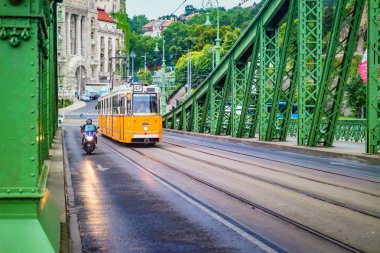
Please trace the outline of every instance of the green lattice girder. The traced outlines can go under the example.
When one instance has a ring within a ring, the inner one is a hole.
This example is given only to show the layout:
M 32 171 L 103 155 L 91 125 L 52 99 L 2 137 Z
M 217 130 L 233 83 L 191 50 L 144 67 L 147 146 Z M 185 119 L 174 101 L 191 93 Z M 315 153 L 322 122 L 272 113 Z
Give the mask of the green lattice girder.
M 231 59 L 234 63 L 239 60 L 244 53 L 252 49 L 253 42 L 257 39 L 257 32 L 262 28 L 258 26 L 258 21 L 261 20 L 263 25 L 270 23 L 275 13 L 287 4 L 287 0 L 275 0 L 269 1 L 267 0 L 263 5 L 263 7 L 252 22 L 243 33 L 242 35 L 216 68 L 214 69 L 206 79 L 186 101 L 184 102 L 186 106 L 194 101 L 193 98 L 197 101 L 204 98 L 203 105 L 209 105 L 209 97 L 210 86 L 214 87 L 218 85 L 222 79 L 226 78 L 227 74 L 231 70 L 229 66 Z M 207 109 L 202 111 L 202 115 L 197 115 L 203 117 L 201 120 L 202 124 L 199 127 L 199 131 L 202 132 L 205 125 Z M 172 119 L 177 110 L 181 110 L 180 106 L 166 115 L 164 119 Z
M 318 98 L 315 110 L 313 121 L 310 129 L 308 146 L 315 146 L 322 143 L 325 146 L 332 146 L 334 139 L 334 134 L 336 130 L 337 123 L 341 110 L 341 106 L 352 60 L 356 47 L 361 19 L 365 4 L 365 0 L 358 0 L 354 1 L 354 7 L 350 9 L 347 5 L 352 4 L 352 0 L 339 0 L 337 3 L 330 40 L 322 75 L 318 90 Z M 334 67 L 337 55 L 343 52 L 343 58 L 341 63 Z M 349 31 L 346 36 L 342 36 L 342 30 L 345 30 L 343 34 Z M 333 80 L 333 76 L 337 76 L 337 81 Z
M 349 0 L 356 6 L 352 17 L 345 10 L 346 0 L 337 0 L 339 7 L 334 19 L 335 24 L 332 31 L 327 56 L 322 70 L 322 26 L 323 0 L 274 0 L 265 2 L 259 13 L 219 64 L 189 98 L 184 102 L 185 106 L 177 108 L 165 116 L 165 122 L 173 122 L 167 127 L 175 128 L 175 119 L 183 108 L 192 108 L 192 131 L 220 134 L 230 134 L 237 137 L 254 137 L 258 123 L 261 140 L 285 140 L 287 132 L 297 135 L 298 145 L 315 145 L 320 142 L 327 146 L 331 145 L 338 131 L 345 132 L 347 127 L 337 126 L 337 118 L 344 92 L 344 87 L 347 80 L 347 69 L 351 62 L 363 0 Z M 369 19 L 368 71 L 367 130 L 367 153 L 378 153 L 380 136 L 379 119 L 379 19 L 379 0 L 370 0 L 369 5 L 370 14 Z M 290 118 L 294 96 L 298 97 L 298 125 L 296 128 Z M 276 37 L 276 30 L 285 25 L 285 35 L 281 46 Z M 343 54 L 342 65 L 336 67 L 332 63 L 340 49 Z M 330 73 L 338 71 L 338 80 L 330 80 Z M 342 31 L 343 26 L 350 29 L 346 40 Z M 245 75 L 247 66 L 250 66 L 247 81 L 239 77 Z M 286 102 L 285 109 L 278 106 L 279 102 Z M 364 127 L 348 127 L 362 131 Z M 240 96 L 245 86 L 244 97 Z M 241 116 L 238 111 L 242 103 Z M 354 139 L 364 134 L 358 133 Z M 266 109 L 271 106 L 270 114 Z M 294 21 L 298 19 L 298 24 Z
M 259 55 L 260 41 L 256 40 L 253 46 L 253 50 L 251 55 L 247 81 L 246 81 L 245 85 L 246 85 L 244 93 L 245 94 L 243 102 L 243 106 L 241 110 L 241 115 L 236 137 L 254 137 L 256 131 L 258 110 L 258 91 L 259 69 Z
M 262 26 L 260 34 L 260 46 L 260 60 L 261 58 L 260 70 L 259 100 L 259 140 L 266 140 L 266 135 L 269 122 L 269 108 L 271 104 L 272 108 L 277 105 L 273 105 L 273 95 L 279 61 L 278 38 L 279 33 L 277 29 L 270 27 L 266 27 Z
M 366 143 L 366 153 L 374 154 L 378 152 L 380 148 L 380 0 L 368 0 L 368 51 L 367 92 L 367 120 Z
M 232 66 L 232 74 L 231 78 L 232 86 L 232 102 L 231 115 L 232 119 L 231 123 L 232 135 L 233 137 L 237 137 L 239 129 L 239 126 L 241 126 L 241 119 L 243 118 L 242 114 L 242 110 L 246 97 L 245 95 L 247 90 L 248 83 L 250 79 L 249 76 L 249 68 L 248 63 L 244 64 L 240 64 Z
M 310 126 L 313 119 L 313 111 L 316 104 L 318 83 L 321 77 L 322 57 L 322 24 L 323 0 L 298 0 L 298 6 L 297 4 L 299 24 L 298 25 L 298 73 L 298 123 L 298 145 L 307 145 Z
M 266 136 L 267 141 L 277 140 L 284 141 L 286 140 L 288 126 L 291 115 L 293 103 L 293 99 L 297 84 L 296 73 L 297 47 L 297 30 L 294 26 L 294 22 L 297 16 L 297 0 L 290 0 L 289 9 L 287 14 L 285 32 L 280 53 L 280 60 L 278 65 L 275 85 L 274 90 L 272 107 L 270 113 L 268 126 Z M 279 102 L 285 102 L 285 106 L 279 106 Z

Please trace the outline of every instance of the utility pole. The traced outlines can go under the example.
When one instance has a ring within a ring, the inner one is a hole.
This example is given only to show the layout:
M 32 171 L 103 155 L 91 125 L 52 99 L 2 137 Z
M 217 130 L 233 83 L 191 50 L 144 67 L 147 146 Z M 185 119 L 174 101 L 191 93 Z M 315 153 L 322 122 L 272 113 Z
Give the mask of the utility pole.
M 192 67 L 191 52 L 189 48 L 188 51 L 188 81 L 187 79 L 188 87 L 188 96 L 189 98 L 191 94 L 192 80 Z
M 163 37 L 162 36 L 163 40 L 163 52 L 162 67 L 162 71 L 161 69 L 162 75 L 162 87 L 161 85 L 162 93 L 162 114 L 165 115 L 166 113 L 166 86 L 166 69 L 165 52 L 165 38 Z

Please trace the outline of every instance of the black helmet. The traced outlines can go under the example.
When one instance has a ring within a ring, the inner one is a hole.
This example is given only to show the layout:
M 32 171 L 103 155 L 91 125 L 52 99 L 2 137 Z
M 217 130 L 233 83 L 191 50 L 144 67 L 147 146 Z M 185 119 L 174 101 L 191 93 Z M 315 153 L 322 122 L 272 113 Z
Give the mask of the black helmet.
M 87 119 L 86 122 L 86 124 L 92 124 L 92 120 L 91 119 Z

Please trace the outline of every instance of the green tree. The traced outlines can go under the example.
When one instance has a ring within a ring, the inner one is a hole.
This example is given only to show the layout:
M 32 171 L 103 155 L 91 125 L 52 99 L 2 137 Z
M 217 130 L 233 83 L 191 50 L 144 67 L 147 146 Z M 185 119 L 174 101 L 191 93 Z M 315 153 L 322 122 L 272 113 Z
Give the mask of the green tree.
M 131 31 L 137 33 L 137 34 L 141 34 L 143 33 L 142 28 L 145 25 L 149 22 L 148 18 L 144 15 L 140 15 L 136 16 L 135 14 L 132 19 L 128 19 L 129 25 L 130 23 Z
M 355 116 L 359 118 L 360 117 L 362 108 L 366 109 L 366 85 L 362 80 L 359 74 L 357 74 L 348 82 L 347 87 L 347 101 L 348 105 L 352 110 Z
M 141 69 L 141 70 L 138 71 L 137 75 L 139 79 L 141 82 L 145 82 L 149 84 L 152 84 L 153 82 L 153 78 L 151 72 L 149 70 L 145 71 Z

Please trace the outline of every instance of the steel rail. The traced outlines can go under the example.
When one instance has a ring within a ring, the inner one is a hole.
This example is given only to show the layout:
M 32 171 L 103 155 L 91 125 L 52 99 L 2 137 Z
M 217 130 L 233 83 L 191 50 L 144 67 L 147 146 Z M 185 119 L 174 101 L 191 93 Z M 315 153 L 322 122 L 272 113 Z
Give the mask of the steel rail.
M 349 187 L 332 183 L 330 183 L 323 181 L 304 176 L 299 175 L 294 173 L 279 170 L 266 166 L 248 162 L 221 155 L 216 154 L 209 152 L 189 147 L 171 143 L 166 141 L 161 142 L 166 143 L 177 147 L 184 148 L 205 154 L 210 155 L 217 157 L 226 159 L 244 164 L 251 165 L 258 167 L 276 172 L 285 174 L 293 176 L 311 181 L 328 185 L 345 189 L 369 195 L 376 197 L 380 197 L 380 194 L 376 194 L 369 192 L 364 191 Z M 163 148 L 159 146 L 160 148 L 165 149 Z
M 173 138 L 172 138 L 165 136 L 166 139 L 171 139 L 182 142 L 205 147 L 212 149 L 224 151 L 228 151 L 228 152 L 245 156 L 250 157 L 256 158 L 264 160 L 276 162 L 280 163 L 294 166 L 307 169 L 312 170 L 323 172 L 330 174 L 336 175 L 349 178 L 356 179 L 368 182 L 380 184 L 380 181 L 368 179 L 369 178 L 358 177 L 350 175 L 337 173 L 338 172 L 326 171 L 326 170 L 313 167 L 310 167 L 303 165 L 295 163 L 280 161 L 282 160 L 277 160 L 272 158 L 257 156 L 229 150 L 210 146 L 207 145 L 197 144 L 190 142 Z
M 335 245 L 345 249 L 351 252 L 362 253 L 365 252 L 344 242 L 334 238 L 330 236 L 301 223 L 294 220 L 269 209 L 261 205 L 240 196 L 213 184 L 191 174 L 175 167 L 169 164 L 154 157 L 148 155 L 134 148 L 129 149 L 147 158 L 163 165 L 170 169 L 179 173 L 191 179 L 229 196 L 247 205 L 251 206 L 251 208 L 260 210 L 268 214 L 281 220 L 297 227 L 329 242 Z M 110 145 L 103 143 L 122 156 L 127 157 L 126 155 L 121 152 Z M 135 161 L 134 162 L 143 168 L 150 171 L 150 170 L 140 163 Z
M 246 177 L 262 182 L 272 185 L 280 187 L 287 190 L 301 194 L 305 196 L 313 198 L 327 203 L 347 209 L 356 212 L 376 218 L 380 220 L 380 213 L 371 211 L 340 202 L 327 197 L 325 197 L 312 193 L 302 190 L 283 184 L 270 180 L 257 176 L 247 173 L 225 166 L 202 159 L 188 155 L 183 154 L 179 152 L 167 149 L 160 147 L 158 148 L 166 151 L 172 153 L 185 157 L 198 161 L 217 168 L 237 174 Z M 257 166 L 260 167 L 262 166 Z M 340 186 L 335 186 L 338 187 Z

